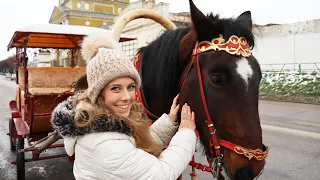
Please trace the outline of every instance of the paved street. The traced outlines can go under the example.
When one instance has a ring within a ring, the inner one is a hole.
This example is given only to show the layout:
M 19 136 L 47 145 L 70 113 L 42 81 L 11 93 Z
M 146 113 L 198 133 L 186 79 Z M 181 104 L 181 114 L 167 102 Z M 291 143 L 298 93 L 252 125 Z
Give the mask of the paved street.
M 263 138 L 265 144 L 271 147 L 270 152 L 264 172 L 260 179 L 267 180 L 293 180 L 297 179 L 320 180 L 320 110 L 320 106 L 314 105 L 265 101 L 260 101 L 260 113 L 263 131 Z M 15 166 L 9 163 L 15 158 L 15 153 L 11 153 L 9 147 L 9 140 L 6 134 L 8 131 L 8 123 L 6 117 L 10 117 L 8 102 L 14 98 L 15 92 L 15 85 L 14 81 L 7 80 L 4 76 L 0 75 L 0 131 L 1 135 L 0 142 L 0 180 L 10 180 L 15 179 Z M 72 173 L 72 164 L 65 158 L 54 159 L 35 162 L 28 162 L 26 165 L 26 180 L 52 180 L 61 179 L 70 180 L 74 179 Z M 198 179 L 207 180 L 212 179 L 210 173 L 198 172 Z M 190 180 L 190 166 L 183 175 L 183 180 Z M 63 152 L 63 148 L 59 150 L 49 150 L 44 154 L 54 154 Z M 204 162 L 204 157 L 196 156 L 198 161 Z

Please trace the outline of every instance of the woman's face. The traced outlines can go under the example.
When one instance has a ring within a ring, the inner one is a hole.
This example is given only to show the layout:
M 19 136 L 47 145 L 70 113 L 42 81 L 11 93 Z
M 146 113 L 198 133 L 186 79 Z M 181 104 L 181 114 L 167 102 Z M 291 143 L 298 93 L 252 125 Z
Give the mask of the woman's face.
M 133 103 L 136 99 L 136 86 L 135 82 L 132 78 L 126 77 L 122 77 L 124 78 L 119 78 L 112 81 L 106 85 L 103 91 L 104 98 L 104 102 L 107 107 L 108 108 L 121 115 L 127 117 L 129 116 L 131 108 Z

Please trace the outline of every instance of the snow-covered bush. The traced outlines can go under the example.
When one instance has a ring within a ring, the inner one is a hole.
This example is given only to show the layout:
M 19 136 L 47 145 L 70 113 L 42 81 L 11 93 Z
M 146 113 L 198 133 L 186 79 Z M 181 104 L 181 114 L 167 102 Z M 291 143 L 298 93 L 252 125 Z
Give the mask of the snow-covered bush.
M 290 96 L 294 96 L 315 97 L 320 98 L 320 72 L 305 73 L 291 72 L 276 73 L 274 72 L 265 72 L 261 81 L 260 88 L 260 95 L 267 95 Z

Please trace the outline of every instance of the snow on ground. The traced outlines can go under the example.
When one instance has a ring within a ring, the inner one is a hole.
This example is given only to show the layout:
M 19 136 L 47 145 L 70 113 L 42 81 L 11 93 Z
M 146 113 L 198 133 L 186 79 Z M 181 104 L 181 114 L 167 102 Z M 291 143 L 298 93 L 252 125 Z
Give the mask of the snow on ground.
M 301 73 L 293 71 L 289 72 L 284 72 L 280 73 L 274 72 L 265 72 L 263 73 L 263 77 L 261 81 L 260 89 L 261 93 L 266 94 L 273 94 L 275 93 L 279 95 L 284 95 L 291 96 L 289 95 L 311 96 L 320 96 L 320 72 Z

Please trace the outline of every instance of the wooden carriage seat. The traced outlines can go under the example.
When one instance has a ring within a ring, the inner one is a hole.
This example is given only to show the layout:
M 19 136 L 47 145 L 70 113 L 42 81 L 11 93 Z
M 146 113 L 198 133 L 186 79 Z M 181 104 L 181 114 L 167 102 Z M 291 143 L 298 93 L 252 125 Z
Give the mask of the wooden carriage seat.
M 63 93 L 67 91 L 73 92 L 72 84 L 82 75 L 85 73 L 85 68 L 75 68 L 53 67 L 28 67 L 28 90 L 30 94 L 34 96 L 34 101 L 40 102 L 32 105 L 36 108 L 32 111 L 28 109 L 27 116 L 27 120 L 33 119 L 33 123 L 31 125 L 31 133 L 35 133 L 46 132 L 52 131 L 52 127 L 50 121 L 50 116 L 37 116 L 37 113 L 42 112 L 51 113 L 52 109 L 58 103 L 64 100 L 64 96 L 54 101 L 55 95 Z M 25 115 L 23 107 L 21 108 L 24 104 L 24 77 L 23 68 L 19 68 L 19 79 L 17 89 L 17 104 L 23 118 L 23 120 Z M 31 102 L 27 102 L 29 107 L 31 107 Z M 54 95 L 52 96 L 45 97 L 48 95 Z M 34 113 L 33 117 L 32 113 Z
M 35 95 L 40 95 L 59 94 L 68 91 L 72 92 L 75 90 L 71 86 L 79 77 L 85 73 L 85 68 L 73 68 L 51 67 L 28 67 L 29 74 L 28 75 L 29 87 L 28 89 L 30 94 Z M 23 67 L 18 68 L 18 82 L 16 90 L 16 95 L 17 95 L 16 99 L 19 111 L 21 107 L 20 102 L 24 94 L 24 81 L 25 77 L 24 76 Z
M 29 93 L 33 95 L 42 95 L 59 94 L 64 92 L 69 91 L 73 92 L 74 90 L 72 87 L 72 85 L 79 77 L 85 73 L 85 68 L 75 68 L 53 67 L 40 67 L 42 68 L 36 67 L 38 68 L 28 68 L 28 75 Z

